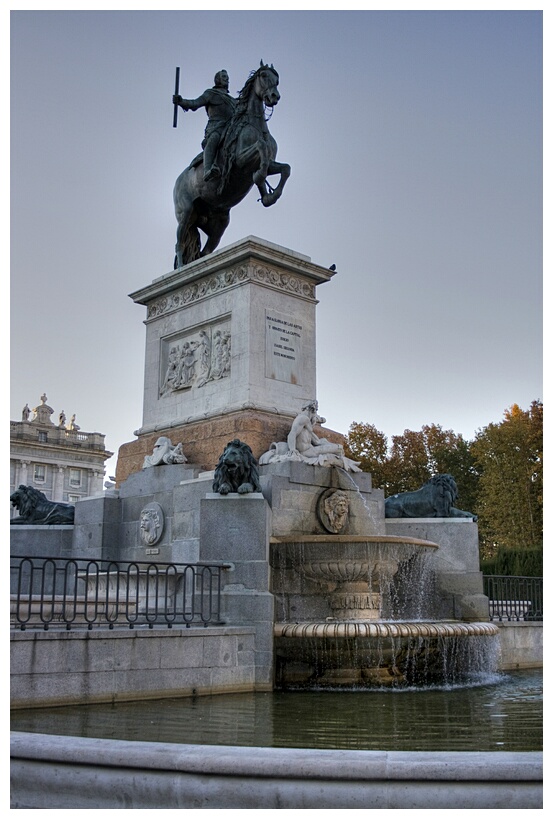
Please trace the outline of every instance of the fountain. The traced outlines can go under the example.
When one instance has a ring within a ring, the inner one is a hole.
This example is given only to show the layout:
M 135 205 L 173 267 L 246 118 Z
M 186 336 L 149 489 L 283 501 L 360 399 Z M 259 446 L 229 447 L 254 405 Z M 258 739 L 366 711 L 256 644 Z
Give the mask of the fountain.
M 484 639 L 489 660 L 498 628 L 482 621 L 488 612 L 479 569 L 476 527 L 472 520 L 385 521 L 384 494 L 344 455 L 339 434 L 318 438 L 314 428 L 326 422 L 316 412 L 315 287 L 330 281 L 336 270 L 311 263 L 311 258 L 252 236 L 212 253 L 221 238 L 221 208 L 212 220 L 216 186 L 206 187 L 202 213 L 190 199 L 190 179 L 202 183 L 197 157 L 176 181 L 175 199 L 178 227 L 176 268 L 130 295 L 147 309 L 143 420 L 135 439 L 119 448 L 116 488 L 78 502 L 69 543 L 54 543 L 55 556 L 165 564 L 217 564 L 222 576 L 221 621 L 210 628 L 115 632 L 103 639 L 87 633 L 55 634 L 31 642 L 27 633 L 13 639 L 15 703 L 36 706 L 49 695 L 56 705 L 206 695 L 240 691 L 269 692 L 274 688 L 399 686 L 455 679 L 476 668 L 477 645 Z M 488 779 L 519 779 L 520 759 L 516 766 L 482 758 L 441 761 L 360 754 L 294 752 L 289 749 L 225 750 L 158 744 L 154 754 L 148 744 L 22 734 L 14 736 L 14 807 L 279 807 L 457 807 L 460 779 L 465 779 L 468 806 L 498 806 L 497 786 L 489 796 Z M 276 104 L 278 75 L 272 66 L 262 65 L 245 84 L 242 97 L 257 129 L 240 127 L 240 134 L 259 133 L 256 122 L 265 125 L 262 104 Z M 260 456 L 258 475 L 230 466 L 225 478 L 208 473 L 228 440 Z M 290 170 L 287 165 L 264 161 L 253 177 L 265 206 L 276 203 Z M 42 533 L 19 525 L 12 534 L 14 554 L 41 554 Z M 503 788 L 509 807 L 529 807 L 524 780 L 517 803 L 510 787 Z M 536 763 L 531 759 L 532 807 L 536 802 Z M 221 180 L 248 190 L 232 171 Z M 265 173 L 282 175 L 275 190 L 265 180 Z M 198 227 L 210 236 L 200 255 Z M 266 158 L 268 140 L 260 140 L 260 161 Z M 176 93 L 173 103 L 189 105 Z
M 298 539 L 271 537 L 271 561 L 273 568 L 273 591 L 277 599 L 277 621 L 275 625 L 275 685 L 280 689 L 422 685 L 455 683 L 473 671 L 492 669 L 494 660 L 493 639 L 499 630 L 490 622 L 432 621 L 432 576 L 430 555 L 439 548 L 438 544 L 417 538 L 386 536 L 334 535 L 304 535 Z
M 210 651 L 203 674 L 194 666 L 178 672 L 165 684 L 167 690 L 199 693 L 315 686 L 401 686 L 453 680 L 479 667 L 482 650 L 492 664 L 498 627 L 489 623 L 479 564 L 477 526 L 471 515 L 443 504 L 422 509 L 419 496 L 386 504 L 383 491 L 373 486 L 371 476 L 343 454 L 342 436 L 324 429 L 315 395 L 315 288 L 329 281 L 334 272 L 313 263 L 309 258 L 251 236 L 158 279 L 131 297 L 147 307 L 144 418 L 136 440 L 120 447 L 116 488 L 77 503 L 71 539 L 50 556 L 131 562 L 145 572 L 149 562 L 162 565 L 222 564 L 220 625 L 244 634 L 202 635 L 202 644 L 224 642 L 225 648 L 213 649 L 213 656 L 235 658 L 233 668 L 225 660 L 214 678 Z M 42 527 L 13 526 L 12 547 L 14 554 L 41 555 Z M 132 695 L 139 699 L 163 692 L 158 673 L 148 678 L 135 669 Z M 166 390 L 178 350 L 181 361 L 191 358 L 186 384 Z M 141 611 L 140 582 L 129 591 Z M 401 516 L 418 503 L 418 517 Z M 82 693 L 65 695 L 88 697 L 83 675 Z M 442 498 L 444 487 L 440 481 L 433 489 Z M 104 577 L 108 599 L 113 584 Z

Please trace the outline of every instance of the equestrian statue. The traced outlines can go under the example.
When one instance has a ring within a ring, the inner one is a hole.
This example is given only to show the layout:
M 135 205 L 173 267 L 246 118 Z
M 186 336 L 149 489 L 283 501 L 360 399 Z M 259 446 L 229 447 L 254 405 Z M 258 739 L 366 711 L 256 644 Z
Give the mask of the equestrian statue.
M 173 104 L 175 108 L 174 126 L 179 106 L 185 111 L 205 108 L 209 119 L 202 145 L 203 150 L 177 178 L 173 193 L 176 219 L 178 223 L 174 265 L 175 269 L 215 251 L 230 221 L 230 210 L 244 198 L 254 185 L 258 188 L 261 203 L 266 207 L 273 205 L 280 197 L 290 173 L 289 164 L 276 162 L 277 144 L 268 129 L 267 122 L 280 98 L 278 89 L 279 75 L 272 65 L 266 65 L 261 61 L 259 68 L 251 73 L 236 100 L 228 92 L 229 76 L 224 69 L 215 74 L 214 86 L 195 99 L 184 99 L 178 93 L 178 70 Z M 275 189 L 270 185 L 266 178 L 277 174 L 281 176 Z M 202 249 L 199 230 L 208 237 Z M 270 109 L 270 115 L 266 118 L 266 109 Z

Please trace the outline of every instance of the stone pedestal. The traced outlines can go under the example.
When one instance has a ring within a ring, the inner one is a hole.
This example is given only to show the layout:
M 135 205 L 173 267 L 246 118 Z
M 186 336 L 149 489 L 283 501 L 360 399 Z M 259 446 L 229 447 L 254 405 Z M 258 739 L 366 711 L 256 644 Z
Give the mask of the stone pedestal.
M 143 456 L 151 451 L 155 438 L 165 434 L 175 443 L 182 442 L 187 458 L 212 470 L 225 444 L 234 436 L 247 441 L 256 455 L 268 450 L 272 441 L 285 440 L 292 421 L 306 401 L 316 398 L 316 343 L 315 334 L 316 286 L 330 280 L 334 272 L 312 263 L 311 258 L 251 236 L 153 281 L 150 285 L 130 294 L 135 302 L 147 306 L 144 402 L 142 427 L 135 432 L 139 440 L 121 447 L 117 469 L 118 484 L 139 467 Z
M 231 564 L 231 568 L 225 571 L 221 598 L 222 616 L 225 621 L 234 625 L 244 623 L 256 627 L 255 649 L 256 688 L 271 690 L 273 683 L 273 650 L 274 600 L 270 588 L 269 543 L 271 524 L 271 508 L 261 493 L 241 495 L 234 493 L 225 496 L 209 493 L 200 502 L 200 562 L 224 561 Z
M 435 606 L 435 617 L 440 619 L 487 620 L 489 616 L 488 607 L 488 599 L 483 593 L 483 580 L 479 565 L 478 525 L 470 518 L 386 518 L 386 534 L 412 537 L 425 539 L 439 544 L 439 548 L 431 558 L 436 575 L 437 584 Z

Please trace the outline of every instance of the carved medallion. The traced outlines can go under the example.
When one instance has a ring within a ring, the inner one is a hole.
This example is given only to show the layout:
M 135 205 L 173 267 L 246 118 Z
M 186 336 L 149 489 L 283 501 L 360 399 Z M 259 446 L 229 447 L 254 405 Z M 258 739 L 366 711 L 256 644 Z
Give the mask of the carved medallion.
M 324 491 L 319 497 L 317 504 L 317 516 L 321 524 L 328 533 L 339 534 L 345 533 L 348 524 L 349 516 L 349 500 L 348 493 L 344 491 L 330 488 Z
M 151 502 L 140 512 L 140 524 L 139 528 L 141 543 L 146 546 L 151 546 L 159 541 L 163 533 L 164 525 L 164 514 L 160 505 L 155 502 Z

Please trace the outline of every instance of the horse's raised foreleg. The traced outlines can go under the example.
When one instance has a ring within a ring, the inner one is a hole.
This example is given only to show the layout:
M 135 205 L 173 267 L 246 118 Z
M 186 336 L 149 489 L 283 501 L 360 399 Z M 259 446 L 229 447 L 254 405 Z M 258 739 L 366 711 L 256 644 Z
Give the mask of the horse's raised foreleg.
M 262 203 L 266 208 L 275 203 L 281 197 L 286 182 L 290 175 L 291 171 L 290 165 L 272 160 L 268 164 L 266 176 L 270 176 L 276 174 L 280 174 L 280 179 L 277 187 L 273 189 L 265 180 L 262 191 L 260 187 L 260 190 Z
M 266 181 L 269 171 L 269 167 L 271 163 L 267 144 L 263 141 L 259 140 L 247 148 L 237 155 L 236 162 L 237 167 L 245 168 L 249 166 L 255 168 L 252 174 L 252 180 L 258 189 L 263 204 L 267 206 L 273 202 L 268 200 L 273 194 L 273 189 L 268 186 Z

